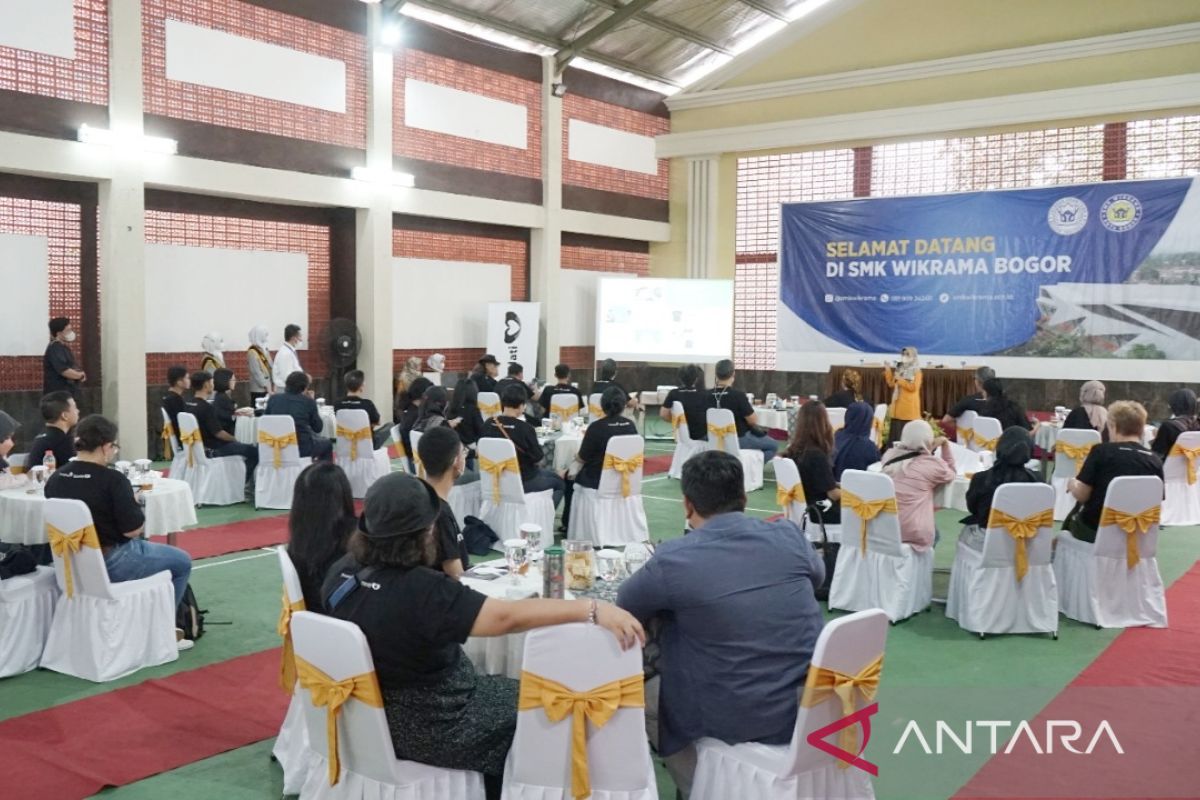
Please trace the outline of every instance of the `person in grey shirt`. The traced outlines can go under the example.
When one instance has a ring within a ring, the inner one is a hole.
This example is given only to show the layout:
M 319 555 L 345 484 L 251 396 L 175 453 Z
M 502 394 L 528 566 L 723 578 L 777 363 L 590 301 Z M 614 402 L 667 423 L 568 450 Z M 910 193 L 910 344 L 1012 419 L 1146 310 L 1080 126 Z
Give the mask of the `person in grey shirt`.
M 250 345 L 247 350 L 248 370 L 248 386 L 252 403 L 273 392 L 274 386 L 272 378 L 272 362 L 268 346 L 270 333 L 266 326 L 258 325 L 251 329 L 249 333 Z
M 719 451 L 707 451 L 688 460 L 681 475 L 685 515 L 692 530 L 683 538 L 662 543 L 653 557 L 621 586 L 616 603 L 644 623 L 658 616 L 662 622 L 660 676 L 647 684 L 647 727 L 657 715 L 657 730 L 647 731 L 684 798 L 689 794 L 696 763 L 695 741 L 708 736 L 730 743 L 788 744 L 792 738 L 800 695 L 818 635 L 823 627 L 823 616 L 814 593 L 824 580 L 824 565 L 798 527 L 789 521 L 769 522 L 747 516 L 742 467 L 738 457 Z

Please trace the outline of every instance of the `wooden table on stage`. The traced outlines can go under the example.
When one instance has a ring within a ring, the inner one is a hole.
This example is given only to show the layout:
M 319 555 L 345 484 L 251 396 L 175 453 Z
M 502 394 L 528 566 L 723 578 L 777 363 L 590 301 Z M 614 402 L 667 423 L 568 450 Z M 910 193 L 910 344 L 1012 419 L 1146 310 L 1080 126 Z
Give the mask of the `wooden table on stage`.
M 977 366 L 969 366 L 962 368 L 926 367 L 922 368 L 923 376 L 921 395 L 922 412 L 931 414 L 936 418 L 940 418 L 961 398 L 974 393 L 974 377 Z M 860 365 L 834 365 L 830 369 L 827 385 L 827 394 L 831 394 L 840 387 L 843 373 L 849 369 L 857 370 L 862 378 L 862 392 L 865 401 L 873 404 L 890 403 L 892 394 L 884 379 L 884 369 L 880 363 Z

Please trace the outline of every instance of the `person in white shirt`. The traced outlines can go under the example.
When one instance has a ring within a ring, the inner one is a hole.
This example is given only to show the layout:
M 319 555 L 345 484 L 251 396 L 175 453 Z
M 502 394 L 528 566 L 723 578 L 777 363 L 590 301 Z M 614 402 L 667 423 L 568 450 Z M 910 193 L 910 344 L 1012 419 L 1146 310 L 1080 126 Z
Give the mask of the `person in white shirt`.
M 273 363 L 272 378 L 277 392 L 284 392 L 288 376 L 294 372 L 303 372 L 297 353 L 297 349 L 303 342 L 300 325 L 290 324 L 285 327 L 284 338 L 284 343 L 277 352 Z

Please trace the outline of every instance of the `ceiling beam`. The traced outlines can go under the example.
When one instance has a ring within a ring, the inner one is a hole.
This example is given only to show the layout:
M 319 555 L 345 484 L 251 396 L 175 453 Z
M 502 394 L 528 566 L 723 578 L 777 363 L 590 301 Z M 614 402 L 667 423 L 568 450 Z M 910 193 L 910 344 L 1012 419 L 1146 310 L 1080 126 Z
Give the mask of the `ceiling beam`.
M 644 12 L 636 15 L 635 19 L 649 26 L 691 42 L 712 51 L 726 55 L 734 55 L 728 48 L 712 39 L 698 32 L 669 20 L 649 13 Z M 620 9 L 620 4 L 615 0 L 587 0 L 591 5 L 612 10 Z
M 621 7 L 577 37 L 569 44 L 556 53 L 555 58 L 557 71 L 561 72 L 574 58 L 583 53 L 588 46 L 602 38 L 633 17 L 656 2 L 658 0 L 632 0 Z
M 762 0 L 738 0 L 744 5 L 754 9 L 764 14 L 784 22 L 788 22 L 788 17 L 783 13 L 770 6 Z

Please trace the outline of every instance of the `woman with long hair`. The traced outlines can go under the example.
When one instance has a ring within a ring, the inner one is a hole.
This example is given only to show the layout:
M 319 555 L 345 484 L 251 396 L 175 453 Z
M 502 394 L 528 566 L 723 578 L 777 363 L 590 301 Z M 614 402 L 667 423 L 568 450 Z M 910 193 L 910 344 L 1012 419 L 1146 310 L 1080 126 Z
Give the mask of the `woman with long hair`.
M 884 455 L 882 472 L 892 478 L 895 489 L 902 539 L 918 551 L 929 550 L 936 542 L 937 532 L 934 514 L 933 495 L 937 488 L 956 479 L 956 467 L 949 442 L 945 437 L 934 437 L 931 426 L 921 419 L 906 423 L 899 440 Z
M 861 374 L 856 370 L 848 369 L 843 372 L 841 379 L 841 388 L 824 401 L 826 408 L 847 408 L 852 404 L 863 400 L 861 389 Z
M 840 524 L 840 490 L 834 474 L 832 457 L 834 448 L 834 437 L 825 405 L 818 401 L 811 401 L 800 407 L 794 434 L 783 455 L 796 463 L 807 502 L 810 507 L 828 499 L 833 505 L 822 513 L 824 524 Z
M 320 590 L 329 568 L 345 554 L 347 541 L 357 524 L 352 489 L 343 469 L 330 462 L 320 462 L 307 467 L 297 479 L 288 522 L 289 534 L 288 553 L 299 575 L 307 610 L 324 612 Z
M 447 419 L 448 394 L 445 389 L 439 386 L 432 386 L 425 391 L 423 396 L 419 414 L 412 428 L 413 431 L 424 432 L 433 428 L 448 425 L 452 427 L 457 427 Z
M 979 415 L 998 419 L 1003 430 L 1013 427 L 1020 427 L 1027 431 L 1033 428 L 1024 410 L 1019 403 L 1007 396 L 999 379 L 994 377 L 984 381 L 985 400 L 980 407 Z
M 467 469 L 473 469 L 477 444 L 484 428 L 484 421 L 478 407 L 478 396 L 479 390 L 477 384 L 469 378 L 462 378 L 454 387 L 451 403 L 448 408 L 447 416 L 451 421 L 460 420 L 455 429 L 463 445 L 468 449 L 467 460 Z

